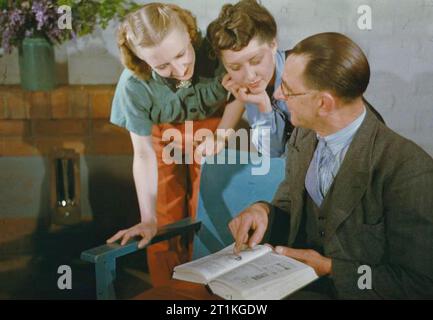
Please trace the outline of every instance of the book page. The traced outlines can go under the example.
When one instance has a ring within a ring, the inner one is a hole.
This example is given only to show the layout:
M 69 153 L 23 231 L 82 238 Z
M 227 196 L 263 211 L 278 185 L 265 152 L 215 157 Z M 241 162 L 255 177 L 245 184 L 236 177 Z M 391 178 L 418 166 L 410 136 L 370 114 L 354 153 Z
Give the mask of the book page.
M 218 277 L 218 278 L 211 282 L 211 290 L 213 284 L 219 282 L 219 286 L 223 285 L 228 287 L 235 292 L 245 295 L 263 288 L 275 285 L 278 287 L 280 282 L 286 280 L 296 273 L 298 273 L 303 270 L 309 271 L 312 268 L 296 260 L 271 252 L 270 252 L 262 256 L 247 264 L 234 269 L 229 272 Z M 297 286 L 299 281 L 294 281 L 292 286 Z
M 215 253 L 176 267 L 174 269 L 175 274 L 186 273 L 200 274 L 207 282 L 230 270 L 238 267 L 254 259 L 271 251 L 272 249 L 263 245 L 256 245 L 253 249 L 250 248 L 243 250 L 237 255 L 233 254 L 234 244 L 233 244 Z

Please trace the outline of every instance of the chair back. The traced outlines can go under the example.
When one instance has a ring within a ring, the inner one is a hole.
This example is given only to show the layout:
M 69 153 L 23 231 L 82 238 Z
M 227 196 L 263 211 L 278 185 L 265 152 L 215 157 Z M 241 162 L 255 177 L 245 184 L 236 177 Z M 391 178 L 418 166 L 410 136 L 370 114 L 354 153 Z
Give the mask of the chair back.
M 262 200 L 271 201 L 280 183 L 284 179 L 285 171 L 285 158 L 267 158 L 243 151 L 225 150 L 218 155 L 207 159 L 202 166 L 197 215 L 197 220 L 202 222 L 201 228 L 194 238 L 193 260 L 222 249 L 231 244 L 234 240 L 228 228 L 229 221 L 252 203 Z

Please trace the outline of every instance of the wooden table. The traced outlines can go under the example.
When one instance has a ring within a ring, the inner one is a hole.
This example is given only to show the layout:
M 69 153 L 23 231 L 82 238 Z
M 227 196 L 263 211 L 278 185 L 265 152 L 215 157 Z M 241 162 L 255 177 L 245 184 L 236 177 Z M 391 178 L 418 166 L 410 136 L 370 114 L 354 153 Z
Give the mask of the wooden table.
M 163 286 L 150 289 L 140 294 L 133 299 L 136 300 L 222 300 L 221 298 L 213 294 L 207 289 L 205 285 L 199 284 L 178 280 L 172 279 L 168 284 Z
M 224 300 L 216 295 L 212 294 L 206 286 L 202 284 L 199 284 L 173 279 L 166 285 L 150 289 L 133 298 L 136 300 Z M 288 297 L 284 300 L 329 300 L 331 297 L 311 291 L 309 291 L 307 287 L 299 291 L 294 293 Z

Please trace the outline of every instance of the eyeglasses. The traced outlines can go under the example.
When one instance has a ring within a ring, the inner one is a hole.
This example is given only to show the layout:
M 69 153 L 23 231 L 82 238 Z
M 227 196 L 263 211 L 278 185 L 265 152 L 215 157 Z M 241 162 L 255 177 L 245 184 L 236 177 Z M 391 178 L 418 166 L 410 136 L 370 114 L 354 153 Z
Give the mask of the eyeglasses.
M 301 96 L 317 92 L 316 90 L 308 91 L 309 92 L 296 93 L 292 93 L 288 92 L 286 88 L 284 87 L 282 83 L 281 83 L 279 87 L 280 90 L 285 99 L 288 99 L 292 97 Z

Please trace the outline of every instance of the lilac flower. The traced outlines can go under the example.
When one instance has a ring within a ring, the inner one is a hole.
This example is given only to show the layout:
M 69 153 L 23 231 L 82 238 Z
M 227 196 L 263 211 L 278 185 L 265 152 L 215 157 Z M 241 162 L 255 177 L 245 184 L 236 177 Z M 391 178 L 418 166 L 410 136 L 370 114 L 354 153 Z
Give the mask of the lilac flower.
M 11 53 L 12 49 L 10 45 L 10 37 L 11 39 L 10 31 L 8 27 L 6 27 L 2 34 L 2 47 L 6 53 Z
M 12 11 L 9 16 L 10 23 L 12 27 L 18 27 L 24 24 L 25 20 L 21 10 L 17 9 L 16 9 Z
M 35 15 L 35 16 L 37 23 L 37 30 L 41 30 L 42 28 L 47 22 L 49 18 L 47 11 L 46 2 L 40 1 L 34 1 L 32 7 L 32 11 Z
M 94 28 L 100 22 L 97 10 L 98 11 L 102 5 L 100 0 L 87 0 L 61 1 L 69 3 L 73 6 L 72 14 L 73 14 L 72 30 L 67 29 L 63 30 L 59 29 L 58 22 L 60 15 L 57 11 L 57 5 L 62 2 L 58 0 L 22 0 L 18 1 L 7 1 L 6 8 L 0 11 L 0 45 L 6 52 L 10 53 L 13 47 L 18 47 L 25 37 L 37 36 L 44 37 L 53 44 L 60 43 L 66 40 L 75 39 L 80 35 L 92 32 Z M 107 4 L 109 11 L 113 11 L 113 17 L 118 17 L 118 1 L 113 1 L 114 4 Z M 128 3 L 125 7 L 131 7 L 134 3 L 131 1 L 124 1 Z M 105 6 L 103 9 L 107 10 Z M 111 3 L 111 1 L 106 2 Z

